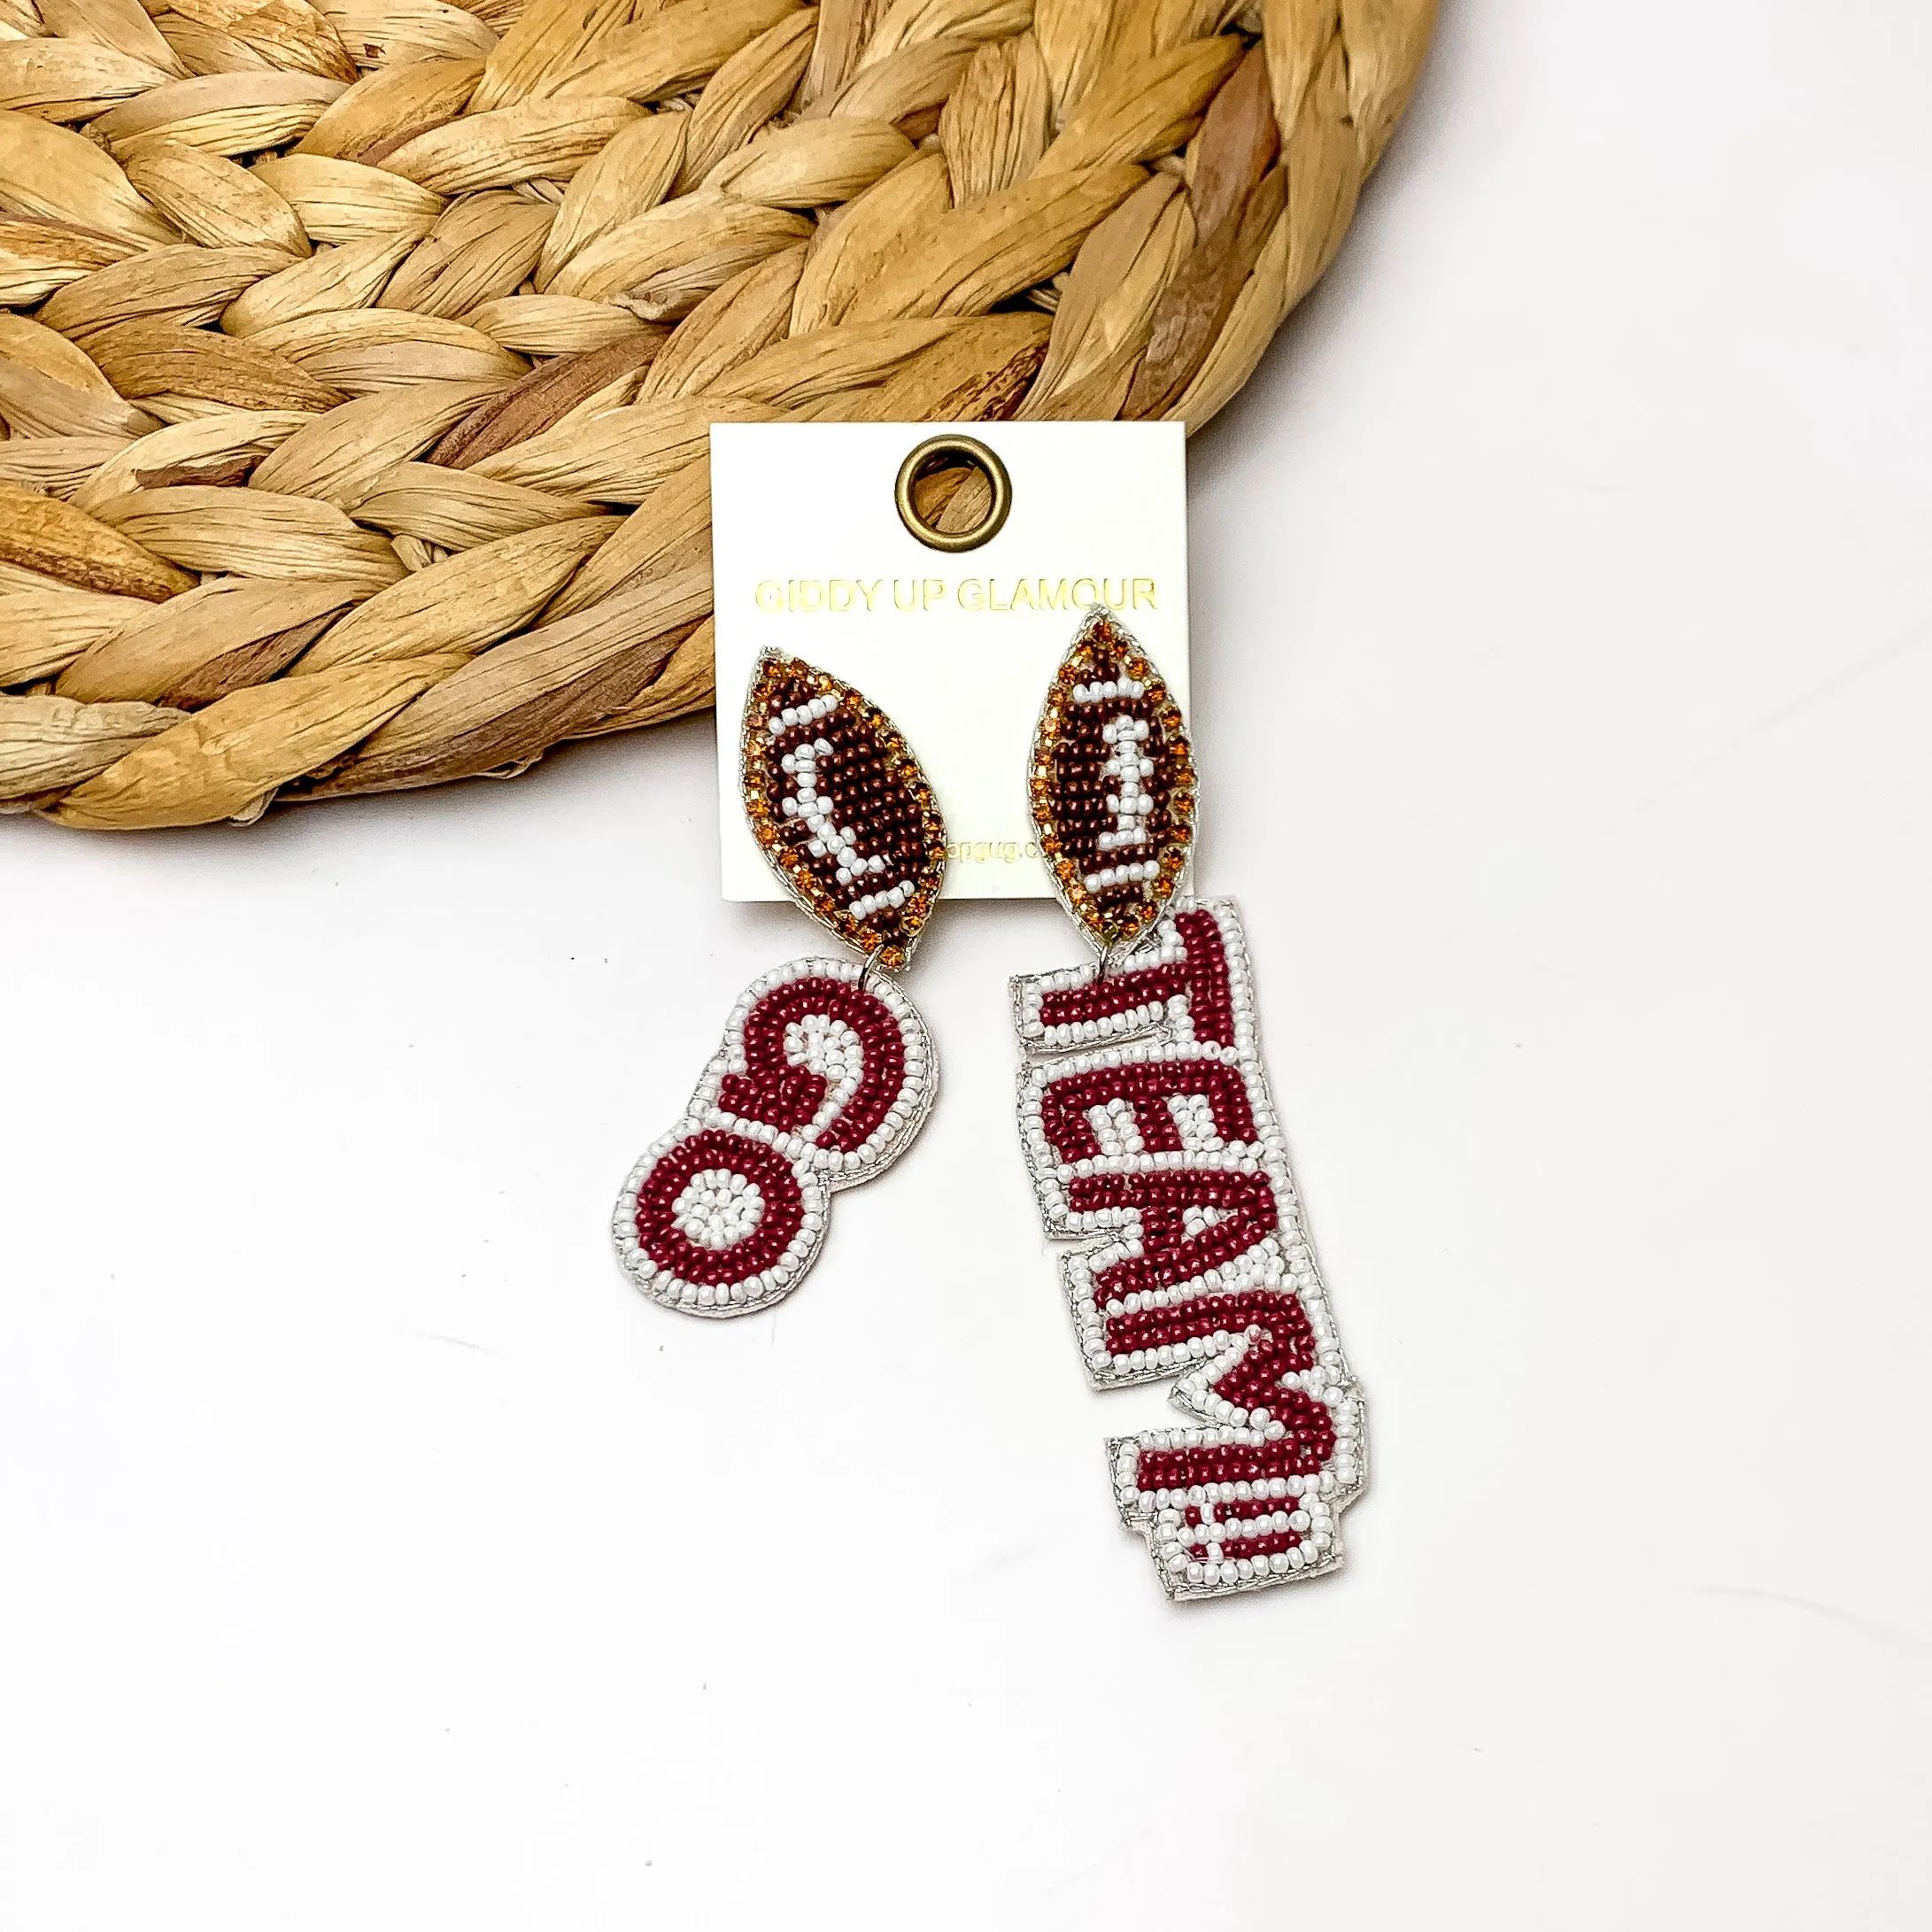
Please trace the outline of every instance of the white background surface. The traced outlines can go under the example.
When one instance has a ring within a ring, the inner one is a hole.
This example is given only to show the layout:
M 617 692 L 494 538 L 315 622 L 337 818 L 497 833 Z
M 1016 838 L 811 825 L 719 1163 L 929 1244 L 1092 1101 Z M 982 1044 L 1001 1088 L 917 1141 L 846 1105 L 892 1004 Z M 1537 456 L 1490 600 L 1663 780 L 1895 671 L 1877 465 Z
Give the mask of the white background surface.
M 777 1314 L 715 1327 L 677 1322 L 623 1284 L 603 1228 L 620 1175 L 680 1104 L 738 986 L 805 941 L 795 913 L 717 901 L 708 720 L 568 753 L 517 783 L 282 814 L 250 831 L 117 838 L 4 823 L 4 1294 L 0 1296 L 1 1922 L 12 1932 L 461 1927 L 471 1932 L 920 1927 L 1139 1932 L 1175 1920 L 1466 1932 L 1914 1932 L 1928 1921 L 1927 1190 L 1928 583 L 1928 17 L 1920 4 L 1472 0 L 1449 7 L 1430 77 L 1333 274 L 1193 460 L 1196 728 L 1214 805 L 1202 881 L 1246 902 L 1275 1076 L 1347 1340 L 1371 1395 L 1376 1472 L 1340 1580 L 1177 1612 L 1112 1517 L 1098 1444 L 1161 1403 L 1086 1392 L 1011 1138 L 1003 977 L 1075 955 L 1047 906 L 973 907 L 934 927 L 914 988 L 941 1040 L 947 1091 L 919 1148 L 842 1209 L 820 1270 Z

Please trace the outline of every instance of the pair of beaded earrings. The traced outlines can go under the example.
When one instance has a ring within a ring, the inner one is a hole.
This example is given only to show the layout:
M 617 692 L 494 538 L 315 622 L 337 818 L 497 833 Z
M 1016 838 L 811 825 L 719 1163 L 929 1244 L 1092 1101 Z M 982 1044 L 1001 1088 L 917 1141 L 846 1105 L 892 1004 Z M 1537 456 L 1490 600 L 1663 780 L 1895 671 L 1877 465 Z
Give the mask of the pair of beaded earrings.
M 1028 765 L 1030 814 L 1059 899 L 1099 954 L 1089 965 L 1014 979 L 1021 1139 L 1048 1237 L 1067 1242 L 1062 1280 L 1090 1382 L 1101 1389 L 1167 1379 L 1188 1425 L 1111 1440 L 1108 1461 L 1122 1521 L 1145 1540 L 1168 1595 L 1185 1601 L 1221 1596 L 1332 1571 L 1342 1559 L 1336 1517 L 1363 1483 L 1362 1408 L 1316 1267 L 1259 1051 L 1247 948 L 1233 901 L 1177 900 L 1192 849 L 1197 786 L 1179 707 L 1118 618 L 1096 608 L 1084 621 L 1048 688 Z M 858 957 L 793 959 L 745 991 L 684 1115 L 627 1176 L 612 1225 L 622 1265 L 646 1295 L 681 1313 L 728 1318 L 769 1307 L 796 1287 L 824 1242 L 832 1194 L 873 1178 L 911 1144 L 933 1102 L 938 1069 L 926 1024 L 895 984 L 938 900 L 946 867 L 946 831 L 928 781 L 894 723 L 857 691 L 801 660 L 767 651 L 753 676 L 740 740 L 741 792 L 754 837 L 791 897 Z

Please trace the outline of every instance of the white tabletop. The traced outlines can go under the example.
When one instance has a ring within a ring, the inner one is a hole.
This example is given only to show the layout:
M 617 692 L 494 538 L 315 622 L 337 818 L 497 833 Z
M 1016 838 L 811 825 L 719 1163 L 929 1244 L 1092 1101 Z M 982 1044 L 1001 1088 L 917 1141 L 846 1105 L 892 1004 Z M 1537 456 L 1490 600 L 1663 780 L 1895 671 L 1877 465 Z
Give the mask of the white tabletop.
M 1089 1394 L 1039 1234 L 1012 1128 L 1005 976 L 1078 955 L 1047 905 L 948 908 L 912 982 L 944 1055 L 945 1092 L 919 1147 L 841 1209 L 819 1270 L 777 1312 L 726 1325 L 680 1322 L 625 1284 L 604 1226 L 624 1168 L 678 1110 L 738 988 L 812 940 L 795 912 L 719 902 L 708 720 L 561 753 L 521 781 L 278 813 L 253 830 L 112 838 L 0 822 L 5 1009 L 0 1367 L 1 1924 L 31 1932 L 193 1925 L 200 1932 L 767 1932 L 773 1928 L 1144 1932 L 1175 1923 L 1444 1932 L 1915 1932 L 1928 1921 L 1927 1215 L 1932 367 L 1926 205 L 1932 49 L 1919 3 L 1463 0 L 1334 271 L 1192 458 L 1195 721 L 1211 828 L 1200 878 L 1246 907 L 1271 1066 L 1344 1335 L 1370 1396 L 1374 1472 L 1340 1579 L 1177 1610 L 1111 1515 L 1101 1441 L 1163 1416 L 1159 1392 Z

